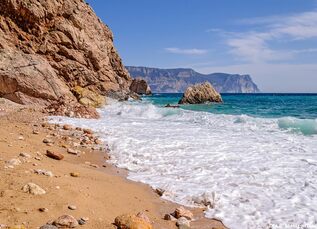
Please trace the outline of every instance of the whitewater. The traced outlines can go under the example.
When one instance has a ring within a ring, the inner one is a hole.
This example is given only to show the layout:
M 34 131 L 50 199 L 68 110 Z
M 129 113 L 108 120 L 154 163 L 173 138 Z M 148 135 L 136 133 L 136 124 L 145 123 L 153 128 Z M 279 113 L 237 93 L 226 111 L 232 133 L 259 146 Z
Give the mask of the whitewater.
M 206 217 L 221 219 L 227 227 L 234 229 L 255 228 L 299 228 L 300 224 L 309 228 L 317 228 L 317 119 L 298 119 L 290 117 L 276 118 L 263 118 L 244 115 L 229 115 L 159 107 L 147 101 L 139 102 L 127 102 L 113 102 L 98 111 L 102 117 L 98 120 L 91 120 L 54 117 L 51 121 L 71 124 L 82 127 L 93 129 L 102 140 L 109 145 L 111 157 L 111 163 L 121 168 L 128 169 L 129 173 L 128 178 L 137 181 L 165 190 L 163 198 L 169 200 L 189 206 L 203 207 L 207 205 Z

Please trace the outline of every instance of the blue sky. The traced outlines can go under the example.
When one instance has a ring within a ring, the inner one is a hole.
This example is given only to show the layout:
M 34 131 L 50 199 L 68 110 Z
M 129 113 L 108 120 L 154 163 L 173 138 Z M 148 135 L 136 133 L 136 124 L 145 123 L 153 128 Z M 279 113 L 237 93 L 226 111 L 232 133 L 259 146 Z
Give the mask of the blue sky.
M 203 73 L 221 72 L 245 74 L 250 74 L 263 92 L 317 92 L 317 0 L 311 0 L 205 0 L 137 0 L 133 1 L 123 0 L 87 0 L 97 14 L 114 32 L 115 44 L 125 65 L 131 65 L 166 68 L 189 67 Z

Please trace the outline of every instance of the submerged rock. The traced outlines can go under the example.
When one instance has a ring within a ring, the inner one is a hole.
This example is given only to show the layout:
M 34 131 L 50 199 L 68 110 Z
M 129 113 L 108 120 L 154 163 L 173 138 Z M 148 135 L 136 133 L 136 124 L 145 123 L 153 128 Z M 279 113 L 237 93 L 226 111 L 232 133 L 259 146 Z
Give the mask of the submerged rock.
M 141 79 L 134 79 L 131 84 L 130 87 L 130 89 L 131 91 L 136 93 L 140 95 L 151 95 L 152 93 L 150 87 L 145 80 Z
M 179 102 L 179 104 L 199 104 L 209 102 L 214 102 L 219 103 L 223 102 L 221 96 L 213 87 L 209 82 L 206 82 L 202 84 L 197 84 L 193 86 L 188 87 L 183 95 L 182 99 Z

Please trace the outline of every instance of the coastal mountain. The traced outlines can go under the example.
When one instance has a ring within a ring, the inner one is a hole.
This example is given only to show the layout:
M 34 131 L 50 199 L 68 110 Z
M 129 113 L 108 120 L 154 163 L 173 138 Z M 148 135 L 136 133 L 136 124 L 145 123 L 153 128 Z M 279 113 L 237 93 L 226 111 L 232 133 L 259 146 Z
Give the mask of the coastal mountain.
M 126 67 L 130 74 L 134 78 L 141 78 L 147 81 L 151 88 L 153 92 L 162 93 L 181 93 L 185 91 L 188 86 L 198 83 L 202 83 L 207 81 L 210 82 L 217 91 L 223 93 L 256 93 L 260 92 L 257 86 L 249 75 L 230 74 L 222 73 L 202 74 L 197 72 L 192 69 L 183 68 L 171 69 L 164 69 L 154 68 L 140 67 L 128 66 Z
M 109 28 L 98 18 L 90 6 L 83 0 L 48 1 L 42 0 L 2 0 L 0 10 L 0 96 L 21 104 L 35 104 L 46 106 L 61 100 L 70 105 L 69 101 L 79 104 L 79 100 L 87 102 L 87 98 L 77 97 L 78 90 L 83 91 L 91 98 L 90 92 L 101 96 L 117 94 L 124 97 L 130 93 L 129 88 L 132 80 L 128 72 L 123 65 L 119 56 L 113 44 L 113 35 Z

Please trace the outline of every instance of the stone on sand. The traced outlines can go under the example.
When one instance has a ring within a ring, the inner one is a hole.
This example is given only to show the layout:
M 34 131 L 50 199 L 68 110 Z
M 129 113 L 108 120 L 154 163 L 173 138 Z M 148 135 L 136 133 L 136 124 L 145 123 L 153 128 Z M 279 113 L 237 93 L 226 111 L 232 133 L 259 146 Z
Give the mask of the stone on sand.
M 142 218 L 139 217 L 135 215 L 125 214 L 126 215 L 122 215 L 115 218 L 115 223 L 114 223 L 118 228 L 131 229 L 151 229 L 153 228 L 151 224 L 146 221 Z
M 5 162 L 7 165 L 16 166 L 22 164 L 21 160 L 14 158 L 12 159 L 11 159 Z
M 27 193 L 29 193 L 35 195 L 42 195 L 46 193 L 46 191 L 42 188 L 36 184 L 34 183 L 29 183 L 25 185 L 22 188 L 23 191 Z
M 74 227 L 78 226 L 78 222 L 73 216 L 69 215 L 63 215 L 61 216 L 53 222 L 53 225 L 57 226 L 59 228 L 76 228 Z
M 182 207 L 176 208 L 176 209 L 173 215 L 178 219 L 182 217 L 184 217 L 189 220 L 192 220 L 193 218 L 193 213 L 190 211 L 181 206 Z
M 65 157 L 63 155 L 57 152 L 52 152 L 54 151 L 47 150 L 47 151 L 46 153 L 47 157 L 57 160 L 61 160 Z
M 50 171 L 43 169 L 35 169 L 34 172 L 35 173 L 39 175 L 45 175 L 43 176 L 53 177 L 53 173 Z
M 186 218 L 184 217 L 180 217 L 179 219 L 178 217 L 176 224 L 179 228 L 182 227 L 186 227 L 184 228 L 188 227 L 189 229 L 190 225 L 190 221 Z
M 42 226 L 38 229 L 57 229 L 59 228 L 55 226 L 50 224 L 47 224 Z

